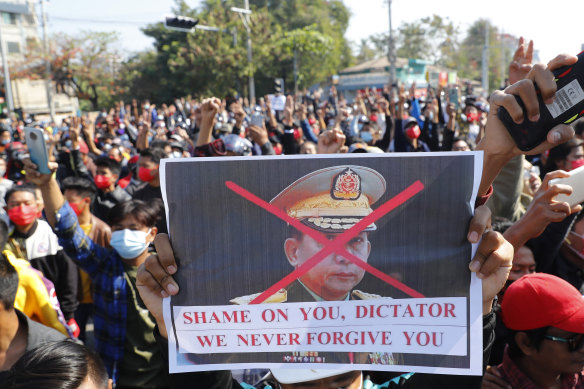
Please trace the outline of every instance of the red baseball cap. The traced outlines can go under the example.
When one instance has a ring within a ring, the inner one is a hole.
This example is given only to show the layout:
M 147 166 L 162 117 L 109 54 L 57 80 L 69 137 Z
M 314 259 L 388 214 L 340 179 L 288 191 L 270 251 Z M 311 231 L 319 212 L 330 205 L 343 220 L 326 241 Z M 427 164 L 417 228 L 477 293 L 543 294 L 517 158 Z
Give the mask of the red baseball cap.
M 562 279 L 552 275 L 543 273 L 534 273 L 522 277 L 510 285 L 506 291 L 501 305 L 502 317 L 503 322 L 507 328 L 518 331 L 523 331 L 552 326 L 567 331 L 577 333 L 584 333 L 584 299 L 580 292 L 570 284 Z

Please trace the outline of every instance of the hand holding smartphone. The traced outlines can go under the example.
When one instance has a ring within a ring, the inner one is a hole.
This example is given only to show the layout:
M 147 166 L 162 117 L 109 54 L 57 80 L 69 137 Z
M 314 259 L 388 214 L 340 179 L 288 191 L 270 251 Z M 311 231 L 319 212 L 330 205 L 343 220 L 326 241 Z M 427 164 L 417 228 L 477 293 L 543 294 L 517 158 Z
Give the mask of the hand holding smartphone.
M 553 127 L 559 124 L 570 124 L 584 115 L 584 51 L 578 55 L 578 61 L 574 64 L 553 70 L 557 87 L 554 101 L 549 104 L 545 104 L 537 86 L 536 91 L 538 98 L 540 118 L 534 122 L 529 120 L 524 102 L 516 95 L 515 99 L 524 112 L 524 121 L 520 124 L 515 123 L 507 111 L 502 106 L 498 109 L 497 116 L 504 124 L 520 150 L 528 151 L 534 148 L 547 139 L 547 134 Z
M 47 149 L 43 130 L 36 128 L 26 127 L 24 128 L 25 134 L 25 139 L 28 149 L 31 161 L 37 166 L 38 170 L 41 174 L 51 174 L 48 164 L 49 161 Z
M 562 194 L 558 194 L 555 198 L 556 201 L 561 202 L 566 202 L 572 207 L 573 207 L 584 202 L 584 166 L 583 166 L 569 172 L 570 177 L 553 179 L 549 181 L 549 186 L 557 184 L 568 185 L 572 187 L 573 191 L 571 195 Z

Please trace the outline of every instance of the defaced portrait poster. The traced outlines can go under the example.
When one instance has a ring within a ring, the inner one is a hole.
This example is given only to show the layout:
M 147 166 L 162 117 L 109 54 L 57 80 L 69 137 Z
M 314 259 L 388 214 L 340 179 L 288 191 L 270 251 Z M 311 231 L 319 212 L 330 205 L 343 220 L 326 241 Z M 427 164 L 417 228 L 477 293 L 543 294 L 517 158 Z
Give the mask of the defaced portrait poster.
M 257 368 L 325 368 L 404 371 L 453 374 L 482 374 L 482 310 L 480 281 L 467 269 L 474 249 L 466 238 L 482 171 L 482 152 L 461 153 L 426 153 L 316 156 L 248 157 L 165 159 L 161 165 L 162 188 L 170 237 L 179 268 L 175 278 L 180 288 L 179 294 L 164 300 L 165 321 L 169 334 L 170 372 Z

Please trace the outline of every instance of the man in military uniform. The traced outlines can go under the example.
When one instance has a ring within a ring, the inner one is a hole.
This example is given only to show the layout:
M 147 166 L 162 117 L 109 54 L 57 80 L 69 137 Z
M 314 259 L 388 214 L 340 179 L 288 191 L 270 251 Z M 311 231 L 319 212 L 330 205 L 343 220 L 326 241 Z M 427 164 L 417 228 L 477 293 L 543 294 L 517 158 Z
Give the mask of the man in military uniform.
M 346 231 L 372 212 L 371 206 L 386 192 L 386 180 L 376 171 L 366 167 L 345 165 L 326 168 L 311 173 L 297 180 L 277 195 L 270 203 L 307 226 L 326 235 L 329 239 L 333 239 L 341 233 Z M 337 253 L 332 253 L 310 269 L 295 281 L 266 299 L 263 303 L 358 300 L 383 298 L 379 295 L 367 293 L 354 288 L 362 281 L 365 270 Z M 397 364 L 396 357 L 389 353 L 348 353 L 295 352 L 282 355 L 282 362 L 300 362 Z M 289 263 L 295 270 L 324 247 L 318 241 L 290 226 L 289 236 L 284 243 L 284 250 Z M 349 241 L 345 246 L 346 251 L 366 262 L 371 250 L 371 244 L 368 238 L 368 232 L 376 230 L 375 224 L 371 224 Z M 231 299 L 232 304 L 248 304 L 261 293 Z
M 326 168 L 311 173 L 297 180 L 277 195 L 270 203 L 307 226 L 326 235 L 330 240 L 352 227 L 363 218 L 372 212 L 371 206 L 383 195 L 386 189 L 385 179 L 376 171 L 366 167 L 345 165 Z M 265 302 L 273 303 L 315 301 L 332 301 L 374 299 L 382 296 L 366 293 L 353 288 L 360 283 L 366 271 L 338 253 L 332 253 L 314 266 L 293 283 L 268 298 Z M 291 266 L 296 269 L 321 250 L 322 246 L 318 241 L 290 226 L 289 236 L 284 243 L 284 251 Z M 344 246 L 347 251 L 366 262 L 371 250 L 371 244 L 368 238 L 368 232 L 376 230 L 375 224 L 370 224 Z M 232 304 L 247 304 L 260 294 L 237 297 L 231 300 Z

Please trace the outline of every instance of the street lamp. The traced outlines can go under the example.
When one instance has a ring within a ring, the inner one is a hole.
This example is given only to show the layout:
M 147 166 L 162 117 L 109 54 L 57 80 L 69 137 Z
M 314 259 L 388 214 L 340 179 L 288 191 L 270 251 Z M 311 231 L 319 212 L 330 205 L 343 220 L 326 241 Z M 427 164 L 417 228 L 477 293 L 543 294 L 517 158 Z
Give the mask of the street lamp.
M 255 100 L 255 86 L 253 70 L 252 53 L 251 30 L 250 31 L 249 19 L 248 19 L 252 12 L 249 8 L 249 0 L 245 0 L 245 9 L 234 7 L 231 8 L 231 11 L 240 14 L 241 18 L 246 30 L 247 34 L 247 57 L 249 69 L 249 97 L 250 103 Z

